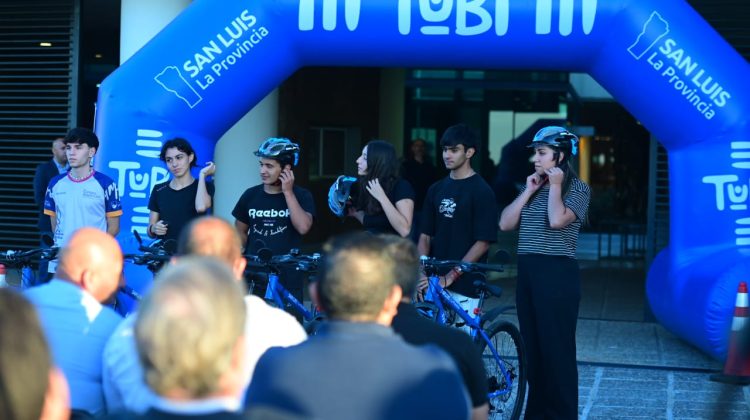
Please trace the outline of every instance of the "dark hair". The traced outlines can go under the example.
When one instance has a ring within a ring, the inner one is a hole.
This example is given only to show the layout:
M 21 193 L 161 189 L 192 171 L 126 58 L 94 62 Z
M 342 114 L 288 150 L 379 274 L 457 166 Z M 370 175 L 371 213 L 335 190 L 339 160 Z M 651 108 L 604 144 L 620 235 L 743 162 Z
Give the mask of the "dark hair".
M 475 154 L 479 152 L 480 144 L 478 135 L 472 128 L 465 124 L 458 124 L 450 127 L 445 131 L 440 141 L 441 148 L 452 147 L 463 145 L 466 151 L 471 148 L 475 149 Z
M 167 150 L 171 148 L 175 148 L 180 151 L 188 155 L 188 156 L 193 155 L 193 160 L 190 166 L 193 167 L 197 166 L 197 156 L 194 150 L 189 142 L 183 138 L 178 137 L 167 141 L 163 145 L 159 156 L 161 161 L 165 162 Z
M 395 148 L 388 142 L 381 140 L 372 140 L 366 145 L 367 149 L 367 171 L 366 175 L 359 177 L 359 194 L 356 207 L 365 211 L 366 214 L 375 214 L 382 210 L 379 202 L 367 192 L 366 187 L 369 181 L 377 178 L 386 194 L 390 194 L 398 180 L 399 162 L 396 156 Z
M 0 288 L 0 419 L 37 419 L 41 414 L 49 381 L 49 373 L 52 368 L 52 357 L 37 314 L 32 304 L 21 295 L 7 288 Z
M 85 128 L 78 128 L 74 128 L 68 131 L 68 132 L 63 139 L 63 143 L 66 145 L 72 143 L 85 144 L 91 148 L 99 149 L 99 140 L 96 134 L 92 130 Z
M 323 309 L 331 319 L 369 321 L 374 320 L 382 309 L 395 284 L 394 275 L 394 263 L 386 251 L 386 243 L 383 238 L 364 232 L 358 232 L 332 238 L 324 245 L 325 257 L 322 262 L 318 278 L 318 292 Z
M 294 155 L 289 153 L 285 153 L 275 157 L 265 157 L 263 158 L 270 159 L 275 160 L 275 161 L 279 162 L 280 165 L 282 169 L 284 169 L 286 165 L 290 165 L 291 168 L 294 169 Z

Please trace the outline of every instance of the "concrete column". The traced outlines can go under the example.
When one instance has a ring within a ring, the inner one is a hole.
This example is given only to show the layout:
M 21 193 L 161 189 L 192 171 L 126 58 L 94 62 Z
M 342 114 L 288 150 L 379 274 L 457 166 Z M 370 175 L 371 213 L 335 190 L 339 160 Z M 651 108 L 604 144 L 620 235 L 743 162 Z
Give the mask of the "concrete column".
M 122 64 L 149 41 L 191 3 L 191 0 L 121 0 L 121 21 L 120 64 Z
M 217 163 L 217 170 L 215 179 L 216 195 L 214 201 L 214 214 L 230 221 L 234 220 L 231 212 L 242 193 L 248 188 L 260 183 L 259 167 L 257 158 L 253 154 L 263 141 L 269 137 L 278 136 L 278 90 L 274 90 L 241 119 L 218 141 L 215 151 L 215 159 Z
M 231 211 L 242 193 L 249 187 L 260 183 L 257 161 L 253 153 L 267 137 L 276 136 L 278 131 L 278 94 L 276 89 L 241 119 L 218 141 L 214 154 L 214 160 L 217 166 L 217 173 L 215 179 L 216 193 L 214 199 L 214 214 L 233 222 Z M 190 4 L 192 0 L 122 0 L 121 11 L 121 27 L 120 64 L 124 62 L 144 45 Z

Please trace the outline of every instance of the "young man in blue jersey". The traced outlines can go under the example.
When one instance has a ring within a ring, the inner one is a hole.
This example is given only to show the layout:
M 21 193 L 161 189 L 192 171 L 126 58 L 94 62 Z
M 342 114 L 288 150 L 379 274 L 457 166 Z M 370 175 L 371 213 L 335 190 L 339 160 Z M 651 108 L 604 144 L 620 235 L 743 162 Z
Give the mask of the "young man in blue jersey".
M 94 170 L 90 164 L 99 146 L 99 140 L 94 132 L 85 128 L 74 128 L 69 131 L 63 140 L 70 170 L 53 178 L 47 188 L 44 205 L 44 213 L 50 217 L 51 227 L 54 237 L 55 246 L 62 247 L 75 230 L 87 226 L 97 228 L 115 237 L 119 231 L 119 219 L 122 214 L 122 208 L 116 184 L 111 178 Z M 58 262 L 51 261 L 47 271 L 54 273 Z

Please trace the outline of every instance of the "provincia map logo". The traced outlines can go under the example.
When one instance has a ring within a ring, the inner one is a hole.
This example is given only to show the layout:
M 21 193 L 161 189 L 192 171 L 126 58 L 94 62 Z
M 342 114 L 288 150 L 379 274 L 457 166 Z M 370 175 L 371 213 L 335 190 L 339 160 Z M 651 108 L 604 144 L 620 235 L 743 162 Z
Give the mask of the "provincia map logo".
M 704 118 L 711 120 L 728 102 L 733 97 L 709 71 L 702 66 L 699 60 L 687 50 L 682 48 L 677 40 L 669 36 L 670 32 L 669 22 L 658 11 L 653 11 L 632 44 L 626 50 L 635 60 L 644 61 L 655 71 Z
M 243 10 L 240 14 L 230 21 L 225 27 L 204 43 L 202 47 L 193 52 L 191 57 L 184 61 L 182 66 L 168 65 L 154 77 L 155 82 L 168 92 L 174 95 L 192 109 L 201 102 L 203 98 L 200 92 L 207 90 L 219 79 L 232 70 L 234 66 L 243 60 L 270 34 L 269 30 L 258 22 L 257 18 L 247 10 Z

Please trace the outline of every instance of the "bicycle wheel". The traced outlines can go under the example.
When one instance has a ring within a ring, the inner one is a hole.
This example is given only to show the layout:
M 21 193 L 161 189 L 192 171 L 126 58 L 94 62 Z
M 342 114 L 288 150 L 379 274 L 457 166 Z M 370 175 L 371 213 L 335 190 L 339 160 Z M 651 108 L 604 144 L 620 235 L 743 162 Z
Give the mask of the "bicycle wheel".
M 480 339 L 480 346 L 485 369 L 489 384 L 490 397 L 489 402 L 489 419 L 519 419 L 525 399 L 526 383 L 526 372 L 525 367 L 526 360 L 522 338 L 517 327 L 508 321 L 495 321 L 485 331 L 491 344 L 496 350 L 502 364 L 502 368 L 495 358 L 488 344 L 484 339 Z

